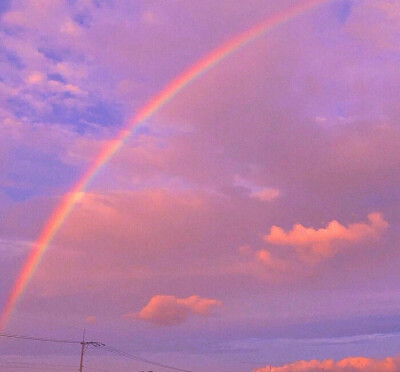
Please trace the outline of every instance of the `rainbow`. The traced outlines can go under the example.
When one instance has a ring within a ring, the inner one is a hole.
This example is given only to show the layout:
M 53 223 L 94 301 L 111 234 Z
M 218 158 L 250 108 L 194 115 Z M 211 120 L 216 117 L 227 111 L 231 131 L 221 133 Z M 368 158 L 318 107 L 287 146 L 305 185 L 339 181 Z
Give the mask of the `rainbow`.
M 17 301 L 23 292 L 53 239 L 71 212 L 77 202 L 82 196 L 90 183 L 100 170 L 124 144 L 135 128 L 158 111 L 183 89 L 196 79 L 233 53 L 272 29 L 300 15 L 331 0 L 307 0 L 259 23 L 234 37 L 199 60 L 166 85 L 162 90 L 148 101 L 128 122 L 127 126 L 113 139 L 106 144 L 93 163 L 73 187 L 62 199 L 46 223 L 38 238 L 33 245 L 30 253 L 23 266 L 21 271 L 10 292 L 0 317 L 0 330 L 3 329 Z

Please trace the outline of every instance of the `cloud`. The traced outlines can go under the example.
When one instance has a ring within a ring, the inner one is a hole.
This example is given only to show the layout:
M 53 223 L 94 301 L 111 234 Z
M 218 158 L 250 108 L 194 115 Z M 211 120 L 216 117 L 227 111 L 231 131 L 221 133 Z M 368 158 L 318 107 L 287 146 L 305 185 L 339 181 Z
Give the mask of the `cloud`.
M 347 372 L 354 372 L 358 371 L 367 372 L 374 372 L 378 371 L 385 372 L 398 372 L 400 369 L 400 357 L 390 357 L 383 359 L 374 359 L 362 357 L 348 357 L 336 362 L 331 359 L 321 361 L 317 360 L 303 361 L 305 360 L 299 361 L 279 367 L 273 367 L 273 372 L 315 372 L 324 371 Z M 253 372 L 268 372 L 271 370 L 269 366 L 254 369 Z
M 43 73 L 37 71 L 33 71 L 28 77 L 26 82 L 29 84 L 34 84 L 41 83 L 43 82 L 45 78 Z
M 281 194 L 280 190 L 276 188 L 270 187 L 261 186 L 251 180 L 236 174 L 234 177 L 234 186 L 243 189 L 248 196 L 252 198 L 257 199 L 263 202 L 268 202 L 274 200 L 280 196 Z
M 238 252 L 245 259 L 244 264 L 247 271 L 271 283 L 278 283 L 308 278 L 311 273 L 327 277 L 333 276 L 337 281 L 338 266 L 346 271 L 347 267 L 353 271 L 355 270 L 354 263 L 356 259 L 356 266 L 359 270 L 370 261 L 370 254 L 376 255 L 376 250 L 366 250 L 370 243 L 376 243 L 389 225 L 381 213 L 376 212 L 368 214 L 368 222 L 353 223 L 346 226 L 335 220 L 328 223 L 326 227 L 317 229 L 299 224 L 294 225 L 292 229 L 287 231 L 277 226 L 272 226 L 269 233 L 264 236 L 264 241 L 270 245 L 260 249 L 255 246 L 245 245 L 239 247 Z M 361 256 L 361 248 L 365 248 Z
M 29 249 L 32 243 L 28 241 L 18 240 L 4 239 L 0 238 L 0 252 L 6 252 L 13 255 L 18 256 L 26 253 Z
M 258 191 L 253 192 L 249 195 L 253 198 L 255 198 L 261 201 L 268 202 L 266 201 L 271 201 L 275 199 L 280 196 L 280 192 L 278 189 L 272 188 L 265 188 Z
M 94 316 L 90 315 L 92 316 L 87 316 L 86 321 L 86 323 L 91 324 L 95 323 L 97 320 L 96 316 Z
M 256 258 L 256 260 L 269 267 L 279 271 L 286 270 L 289 268 L 289 263 L 288 263 L 281 259 L 272 256 L 270 252 L 269 251 L 265 249 L 260 249 L 262 250 L 259 250 L 254 253 Z
M 191 314 L 196 314 L 202 316 L 209 316 L 212 310 L 216 307 L 221 306 L 221 302 L 217 300 L 204 298 L 195 295 L 185 298 L 178 298 L 174 296 L 161 295 L 157 295 L 152 297 L 146 306 L 137 313 L 128 315 L 159 326 L 172 326 L 180 324 L 186 321 Z
M 0 182 L 7 192 L 15 199 L 42 194 L 44 190 L 57 193 L 65 192 L 65 186 L 72 183 L 71 179 L 86 166 L 103 143 L 103 139 L 98 136 L 88 135 L 78 133 L 71 128 L 57 124 L 49 125 L 45 122 L 30 123 L 26 120 L 13 116 L 10 112 L 0 111 Z M 56 175 L 53 169 L 57 168 Z M 60 191 L 59 186 L 64 189 Z
M 297 224 L 293 226 L 292 230 L 286 232 L 281 228 L 277 226 L 272 226 L 269 234 L 264 237 L 266 242 L 275 245 L 284 245 L 294 247 L 300 259 L 305 260 L 314 259 L 318 260 L 332 256 L 338 252 L 340 242 L 346 246 L 370 239 L 377 239 L 388 226 L 381 213 L 370 213 L 368 216 L 369 223 L 362 222 L 350 224 L 347 227 L 334 220 L 329 223 L 326 228 L 315 229 L 312 227 L 306 227 L 301 224 Z

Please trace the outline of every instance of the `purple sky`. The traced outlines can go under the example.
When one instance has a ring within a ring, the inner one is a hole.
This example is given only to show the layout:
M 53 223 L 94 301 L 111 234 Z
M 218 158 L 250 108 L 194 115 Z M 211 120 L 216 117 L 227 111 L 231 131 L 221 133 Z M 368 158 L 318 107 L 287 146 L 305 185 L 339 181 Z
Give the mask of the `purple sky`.
M 141 357 L 196 372 L 213 370 L 218 372 L 269 371 L 266 365 L 283 366 L 276 372 L 347 371 L 400 371 L 399 218 L 400 198 L 400 108 L 400 3 L 395 0 L 333 0 L 279 27 L 239 50 L 188 86 L 154 116 L 141 125 L 114 158 L 99 173 L 53 241 L 8 322 L 4 332 L 43 337 L 79 340 L 85 327 L 87 337 Z M 31 247 L 56 205 L 90 165 L 104 144 L 118 133 L 137 110 L 173 78 L 212 49 L 259 22 L 304 0 L 34 0 L 0 0 L 0 303 L 2 307 Z M 0 370 L 19 371 L 22 363 L 69 365 L 73 367 L 37 367 L 41 370 L 76 370 L 79 359 L 79 345 L 59 345 L 0 338 Z M 161 372 L 169 370 L 116 356 L 100 349 L 89 349 L 85 361 L 90 368 L 117 372 L 147 370 Z

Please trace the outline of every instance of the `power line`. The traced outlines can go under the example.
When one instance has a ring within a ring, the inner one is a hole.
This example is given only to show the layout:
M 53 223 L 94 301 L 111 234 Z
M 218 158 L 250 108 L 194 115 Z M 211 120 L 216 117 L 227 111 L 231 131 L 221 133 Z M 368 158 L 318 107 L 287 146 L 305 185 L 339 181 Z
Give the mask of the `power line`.
M 102 372 L 111 372 L 108 370 L 99 369 L 94 367 L 89 367 L 85 365 L 85 369 L 86 369 Z
M 116 355 L 124 357 L 132 360 L 139 361 L 153 365 L 181 372 L 194 372 L 190 370 L 183 369 L 144 358 L 125 352 L 99 342 L 89 342 L 81 341 L 67 340 L 47 338 L 29 336 L 4 333 L 0 332 L 0 337 L 11 338 L 25 340 L 44 342 L 60 343 L 69 344 L 81 344 L 83 352 L 85 351 L 87 346 L 101 347 L 105 350 Z M 86 367 L 88 369 L 92 369 L 94 368 Z M 23 368 L 21 367 L 13 367 L 16 368 Z
M 7 368 L 9 372 L 10 369 L 28 369 L 33 370 L 31 369 L 40 370 L 47 369 L 55 371 L 67 371 L 65 370 L 72 371 L 76 371 L 76 367 L 65 367 L 61 370 L 62 369 L 53 369 L 59 367 L 55 367 L 37 366 L 20 366 L 4 365 L 0 365 L 0 369 L 5 368 Z
M 76 366 L 66 366 L 62 367 L 60 364 L 60 367 L 56 366 L 57 365 L 35 364 L 30 365 L 28 364 L 23 364 L 19 365 L 19 364 L 14 365 L 10 364 L 0 364 L 0 369 L 5 368 L 9 371 L 15 369 L 27 369 L 34 370 L 38 369 L 40 370 L 49 369 L 55 371 L 64 371 L 68 370 L 69 371 L 73 370 L 76 371 Z M 58 369 L 61 367 L 63 369 Z
M 175 367 L 157 362 L 144 358 L 136 356 L 109 346 L 106 345 L 103 349 L 107 351 L 133 360 L 140 361 L 151 364 L 157 366 L 177 371 L 184 372 L 194 372 L 189 370 Z
M 46 342 L 60 343 L 73 344 L 81 344 L 81 342 L 79 341 L 65 340 L 55 339 L 36 337 L 28 336 L 11 334 L 5 333 L 0 332 L 0 337 L 12 338 L 19 339 L 35 341 Z
M 17 370 L 23 370 L 40 371 L 65 372 L 76 371 L 76 367 L 74 368 L 72 367 L 60 369 L 54 369 L 54 367 L 41 367 L 21 366 L 12 367 L 8 366 L 4 366 L 0 365 L 0 370 L 4 369 L 8 372 L 14 371 Z
M 76 367 L 72 365 L 60 364 L 54 364 L 38 363 L 20 362 L 3 361 L 2 363 L 3 363 L 2 365 L 6 364 L 11 367 L 18 366 L 18 365 L 23 366 L 37 366 L 56 367 L 74 367 L 74 368 Z
M 75 365 L 67 364 L 59 364 L 39 363 L 21 362 L 13 361 L 9 361 L 2 359 L 0 363 L 0 368 L 6 367 L 13 368 L 29 368 L 38 369 L 44 367 L 44 368 L 57 367 L 62 367 L 71 368 L 75 371 L 76 371 L 76 367 Z M 106 370 L 87 366 L 85 366 L 85 369 L 97 371 L 102 372 L 111 372 Z
M 91 346 L 96 348 L 99 347 L 104 347 L 105 345 L 105 344 L 98 342 L 92 342 L 94 341 L 86 342 L 85 339 L 85 331 L 84 329 L 82 342 L 80 342 L 81 346 L 81 350 L 80 361 L 79 371 L 82 372 L 83 370 L 83 361 L 84 355 L 87 349 Z
M 98 342 L 89 341 L 91 342 L 79 341 L 69 340 L 65 340 L 46 338 L 21 335 L 5 333 L 0 332 L 0 337 L 11 338 L 23 340 L 35 341 L 44 342 L 61 343 L 68 344 L 82 344 L 81 357 L 81 363 L 80 370 L 82 370 L 83 354 L 86 349 L 90 346 L 97 347 L 101 347 L 106 345 Z M 12 366 L 14 368 L 37 368 L 32 365 L 26 366 L 18 365 L 20 366 Z M 60 366 L 61 367 L 70 367 L 75 369 L 75 366 Z M 85 368 L 94 370 L 96 369 L 89 367 Z M 4 365 L 0 365 L 0 368 L 5 367 Z M 105 371 L 101 370 L 97 369 L 99 371 Z M 11 365 L 7 366 L 11 367 Z M 56 367 L 55 365 L 52 367 Z

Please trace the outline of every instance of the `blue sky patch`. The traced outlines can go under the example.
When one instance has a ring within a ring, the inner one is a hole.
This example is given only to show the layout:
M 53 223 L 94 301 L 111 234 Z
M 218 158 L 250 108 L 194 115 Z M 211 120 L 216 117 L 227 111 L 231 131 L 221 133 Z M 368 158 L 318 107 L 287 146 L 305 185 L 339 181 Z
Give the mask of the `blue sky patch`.
M 0 14 L 9 10 L 11 4 L 11 0 L 1 0 L 0 3 Z
M 335 12 L 339 21 L 344 24 L 347 20 L 351 14 L 353 3 L 351 0 L 341 0 L 336 3 L 334 3 Z

